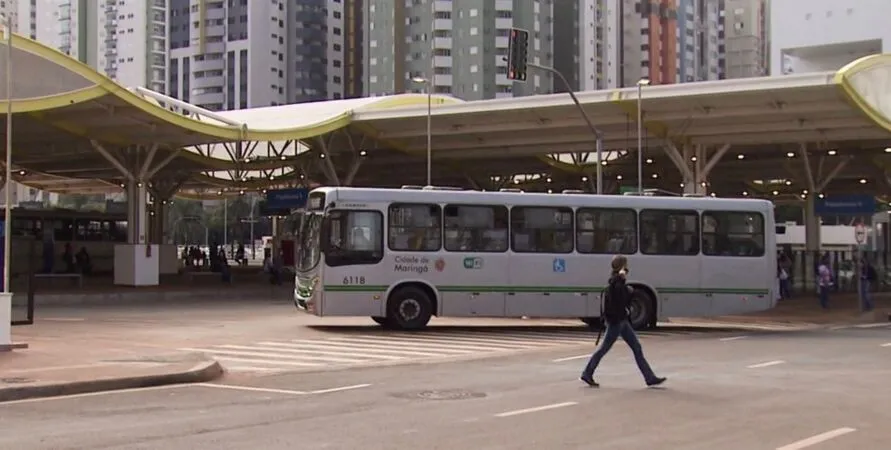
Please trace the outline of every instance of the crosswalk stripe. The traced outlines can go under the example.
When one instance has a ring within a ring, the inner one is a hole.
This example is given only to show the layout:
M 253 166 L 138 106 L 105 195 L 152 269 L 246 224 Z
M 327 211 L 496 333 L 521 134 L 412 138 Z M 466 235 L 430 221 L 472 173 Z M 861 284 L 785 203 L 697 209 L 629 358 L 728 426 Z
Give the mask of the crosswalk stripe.
M 494 350 L 492 347 L 477 345 L 464 344 L 446 339 L 430 339 L 426 341 L 422 341 L 419 339 L 407 338 L 380 337 L 371 335 L 359 335 L 354 339 L 358 341 L 367 340 L 399 343 L 429 347 L 434 346 L 438 349 L 453 349 L 471 352 L 482 351 L 490 351 Z
M 256 372 L 275 373 L 282 372 L 282 369 L 277 369 L 265 367 L 249 366 L 226 365 L 226 370 L 230 372 Z
M 473 354 L 486 355 L 593 343 L 596 331 L 567 327 L 567 329 L 497 331 L 488 329 L 429 330 L 423 333 L 397 332 L 388 331 L 377 334 L 366 333 L 360 334 L 345 333 L 309 339 L 273 340 L 245 343 L 223 343 L 202 348 L 185 348 L 180 350 L 208 353 L 221 362 L 228 371 L 242 373 L 278 373 L 301 368 L 340 367 L 367 364 L 446 358 Z M 680 330 L 662 329 L 640 332 L 641 337 L 703 334 L 697 330 Z
M 314 363 L 308 363 L 293 361 L 269 360 L 265 359 L 245 358 L 230 356 L 226 356 L 214 355 L 214 359 L 221 361 L 231 361 L 239 363 L 258 364 L 277 366 L 311 367 L 322 367 L 326 364 Z
M 559 335 L 548 335 L 543 333 L 511 332 L 508 334 L 504 334 L 496 332 L 479 332 L 475 331 L 471 333 L 481 336 L 500 337 L 505 337 L 513 339 L 533 339 L 539 342 L 550 342 L 556 344 L 577 344 L 591 339 L 594 335 L 579 335 L 578 338 L 564 338 Z
M 465 343 L 475 345 L 479 344 L 496 349 L 502 348 L 507 349 L 527 348 L 531 346 L 543 346 L 548 345 L 531 341 L 523 342 L 516 341 L 511 343 L 505 341 L 499 342 L 493 339 L 483 339 L 459 337 L 449 337 L 448 342 Z M 406 337 L 409 339 L 421 341 L 436 342 L 441 340 L 433 337 L 417 335 L 417 336 Z
M 422 352 L 410 350 L 394 349 L 393 346 L 372 344 L 352 343 L 329 342 L 325 341 L 327 344 L 314 344 L 320 341 L 306 341 L 294 340 L 293 343 L 282 343 L 264 342 L 265 345 L 269 345 L 289 347 L 300 347 L 312 345 L 314 347 L 320 347 L 336 349 L 342 348 L 348 350 L 358 350 L 383 353 L 384 354 L 401 354 L 413 356 L 431 357 L 434 356 L 442 356 L 441 353 Z
M 180 350 L 187 351 L 198 351 L 212 354 L 216 357 L 218 355 L 228 356 L 230 355 L 238 357 L 244 356 L 247 357 L 252 357 L 269 358 L 274 361 L 278 359 L 301 359 L 293 356 L 279 353 L 249 351 L 231 350 L 217 347 L 219 348 L 207 349 L 194 349 L 188 348 Z M 319 358 L 314 358 L 310 355 L 306 355 L 302 359 L 312 360 Z M 392 357 L 392 359 L 404 359 L 397 357 Z M 363 355 L 354 354 L 355 356 L 360 357 Z M 328 352 L 331 354 L 338 354 L 337 353 Z M 342 352 L 339 355 L 345 356 Z M 316 365 L 325 365 L 323 364 L 313 364 Z
M 455 339 L 470 340 L 482 342 L 500 343 L 506 345 L 514 345 L 515 342 L 518 345 L 535 345 L 545 347 L 553 345 L 550 340 L 535 339 L 527 337 L 508 335 L 485 335 L 474 332 L 459 332 L 455 333 L 444 334 L 443 336 L 449 337 Z
M 330 338 L 331 340 L 341 342 L 354 342 L 374 344 L 379 343 L 387 343 L 391 345 L 402 346 L 408 346 L 408 344 L 414 344 L 410 347 L 417 347 L 420 349 L 434 349 L 441 353 L 453 353 L 460 354 L 473 353 L 481 350 L 488 350 L 488 348 L 455 348 L 451 346 L 429 343 L 419 343 L 407 342 L 403 340 L 388 338 L 379 338 L 372 336 L 356 336 L 358 337 L 340 338 L 341 337 Z
M 275 354 L 279 357 L 285 358 L 291 356 L 288 354 L 296 354 L 296 357 L 303 360 L 312 360 L 325 361 L 339 363 L 352 363 L 356 361 L 356 358 L 341 358 L 330 356 L 317 356 L 317 354 L 327 355 L 350 356 L 351 354 L 336 352 L 320 352 L 304 349 L 293 349 L 271 348 L 263 346 L 222 345 L 218 348 L 241 350 L 246 350 L 268 352 L 281 352 L 281 355 Z

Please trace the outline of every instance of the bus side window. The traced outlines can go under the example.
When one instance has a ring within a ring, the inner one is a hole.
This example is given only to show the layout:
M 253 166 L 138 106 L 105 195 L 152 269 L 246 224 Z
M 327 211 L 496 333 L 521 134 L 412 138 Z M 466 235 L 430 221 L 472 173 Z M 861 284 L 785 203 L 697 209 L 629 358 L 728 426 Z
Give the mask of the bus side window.
M 423 204 L 394 204 L 389 206 L 388 217 L 388 245 L 391 250 L 400 251 L 438 251 L 442 245 L 442 217 L 439 205 Z
M 573 212 L 571 208 L 565 207 L 512 207 L 511 212 L 512 249 L 516 252 L 553 253 L 571 253 L 574 247 L 573 230 Z M 528 237 L 529 241 L 527 247 L 521 239 L 522 235 Z
M 576 211 L 577 249 L 578 253 L 601 254 L 634 254 L 637 250 L 637 213 L 632 209 L 580 208 Z
M 639 216 L 641 236 L 649 236 L 651 240 L 650 244 L 641 248 L 642 254 L 663 255 L 698 255 L 700 251 L 700 241 L 699 230 L 700 220 L 698 212 L 681 210 L 642 210 Z
M 707 211 L 702 214 L 702 232 L 703 254 L 713 256 L 760 257 L 764 255 L 764 218 L 760 213 L 750 212 Z
M 508 231 L 508 209 L 502 206 L 462 205 L 447 205 L 444 209 L 444 218 L 445 238 L 444 247 L 446 251 L 467 252 L 505 252 L 508 247 L 507 237 Z

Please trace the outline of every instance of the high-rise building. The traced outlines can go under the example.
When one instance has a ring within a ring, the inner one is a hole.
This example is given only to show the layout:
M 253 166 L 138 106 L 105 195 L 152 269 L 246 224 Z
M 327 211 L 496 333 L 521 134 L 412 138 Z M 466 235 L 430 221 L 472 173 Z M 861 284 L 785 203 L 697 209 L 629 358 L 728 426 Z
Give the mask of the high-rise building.
M 373 96 L 411 91 L 423 92 L 428 86 L 412 79 L 432 79 L 433 90 L 438 93 L 450 94 L 463 99 L 472 100 L 553 92 L 553 80 L 549 73 L 531 68 L 526 83 L 515 83 L 507 79 L 507 57 L 509 28 L 527 29 L 530 34 L 528 56 L 530 62 L 546 66 L 554 66 L 554 2 L 550 0 L 410 0 L 406 1 L 367 0 L 365 10 L 366 32 L 366 91 Z
M 720 33 L 722 23 L 721 2 L 714 0 L 678 0 L 678 12 L 677 17 L 678 31 L 677 82 L 686 82 L 712 80 L 719 79 L 721 74 L 720 65 L 722 54 Z
M 18 32 L 37 40 L 89 65 L 98 71 L 126 86 L 143 86 L 162 93 L 166 90 L 167 68 L 167 0 L 18 0 Z
M 768 70 L 767 59 L 768 51 L 767 42 L 767 0 L 723 0 L 723 40 L 724 44 L 723 61 L 723 72 L 724 78 L 743 78 L 763 76 L 767 75 Z
M 615 86 L 614 71 L 610 71 L 612 62 L 618 61 L 617 40 L 612 33 L 620 28 L 616 16 L 618 2 L 603 0 L 567 0 L 558 8 L 554 7 L 554 67 L 565 76 L 572 89 L 579 90 L 595 90 Z M 564 91 L 565 87 L 555 81 L 555 91 Z
M 855 1 L 811 0 L 804 2 L 789 0 L 769 0 L 770 58 L 770 75 L 836 70 L 861 57 L 877 53 L 887 52 L 891 47 L 891 30 L 886 23 L 891 11 L 891 3 L 886 0 L 861 0 Z
M 261 1 L 234 0 L 220 1 L 170 0 L 170 54 L 169 95 L 211 110 L 236 109 L 361 96 L 362 65 L 361 58 L 362 15 L 359 0 L 281 0 Z

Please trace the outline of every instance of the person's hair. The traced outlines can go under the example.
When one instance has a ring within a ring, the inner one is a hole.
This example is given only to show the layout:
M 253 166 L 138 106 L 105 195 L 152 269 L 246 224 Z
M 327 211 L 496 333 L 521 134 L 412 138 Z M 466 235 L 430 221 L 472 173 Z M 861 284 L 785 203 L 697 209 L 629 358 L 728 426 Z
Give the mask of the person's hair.
M 611 264 L 611 268 L 613 272 L 619 272 L 627 266 L 627 258 L 623 255 L 617 255 L 612 258 Z

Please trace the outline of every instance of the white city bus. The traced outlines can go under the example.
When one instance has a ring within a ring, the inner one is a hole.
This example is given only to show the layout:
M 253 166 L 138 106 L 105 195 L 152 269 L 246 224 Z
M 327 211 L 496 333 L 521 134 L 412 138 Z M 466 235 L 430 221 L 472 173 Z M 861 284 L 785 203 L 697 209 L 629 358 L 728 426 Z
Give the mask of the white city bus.
M 660 318 L 725 315 L 764 310 L 775 307 L 776 261 L 773 204 L 765 200 L 691 197 L 593 195 L 566 191 L 561 194 L 468 191 L 452 188 L 410 187 L 391 189 L 326 187 L 312 190 L 300 228 L 294 294 L 296 306 L 318 316 L 370 316 L 380 325 L 401 329 L 423 329 L 432 316 L 578 318 L 589 324 L 596 323 L 601 311 L 600 296 L 608 277 L 610 259 L 617 254 L 629 255 L 629 283 L 635 287 L 631 321 L 637 329 L 653 327 Z

